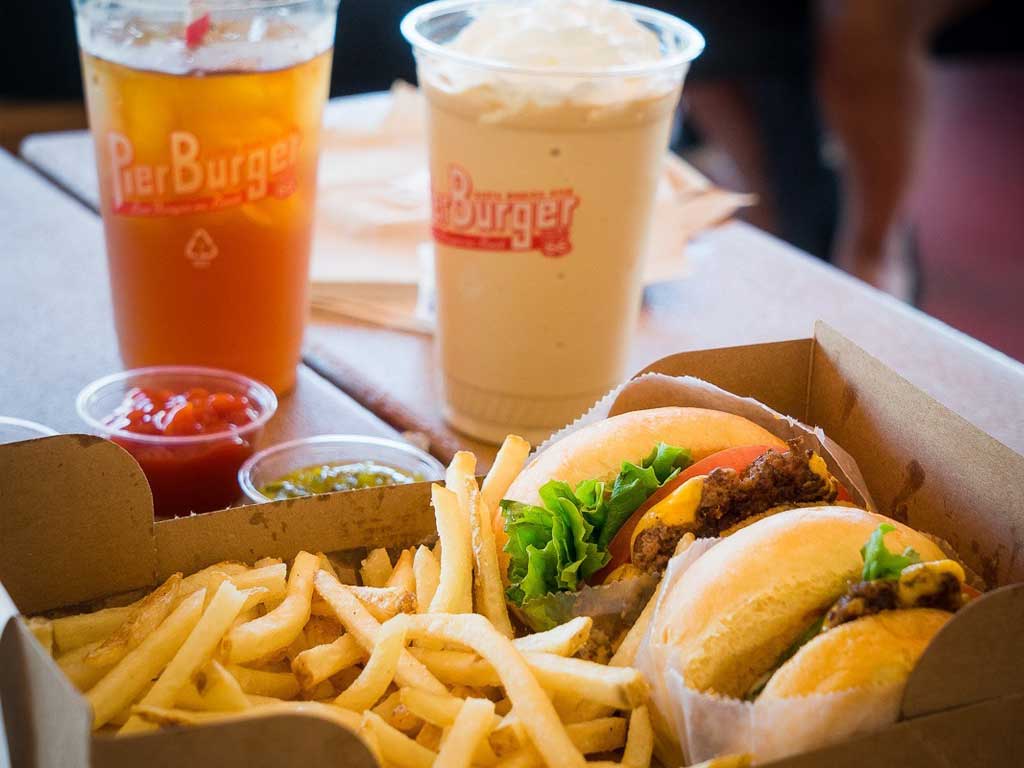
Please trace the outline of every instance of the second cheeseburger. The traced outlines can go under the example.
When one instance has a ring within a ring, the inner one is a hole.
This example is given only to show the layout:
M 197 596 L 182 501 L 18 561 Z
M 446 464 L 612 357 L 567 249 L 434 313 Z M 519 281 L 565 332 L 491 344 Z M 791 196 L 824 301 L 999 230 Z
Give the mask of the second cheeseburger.
M 833 503 L 848 498 L 819 455 L 790 445 L 748 419 L 722 411 L 681 407 L 666 407 L 623 413 L 577 430 L 540 453 L 514 480 L 493 524 L 503 551 L 508 598 L 523 621 L 539 630 L 551 623 L 545 598 L 645 574 L 660 575 L 682 536 L 715 537 L 725 535 L 765 515 L 796 506 Z

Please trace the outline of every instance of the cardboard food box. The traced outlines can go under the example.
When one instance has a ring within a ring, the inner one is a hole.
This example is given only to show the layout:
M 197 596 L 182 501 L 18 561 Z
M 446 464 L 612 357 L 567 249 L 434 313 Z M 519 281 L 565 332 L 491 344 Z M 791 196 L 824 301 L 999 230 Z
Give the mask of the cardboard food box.
M 90 709 L 16 615 L 43 612 L 153 586 L 176 571 L 190 572 L 223 559 L 250 561 L 268 555 L 290 558 L 301 549 L 332 551 L 356 559 L 375 546 L 400 548 L 435 538 L 428 484 L 375 489 L 233 509 L 153 524 L 149 488 L 136 463 L 117 446 L 96 438 L 71 434 L 0 447 L 0 692 L 13 767 L 240 766 L 333 765 L 371 768 L 375 762 L 357 737 L 334 722 L 311 716 L 273 714 L 254 719 L 117 738 L 90 735 Z M 932 768 L 936 765 L 1005 766 L 1021 764 L 1024 757 L 1024 587 L 1024 539 L 1024 458 L 949 411 L 828 327 L 819 324 L 812 339 L 686 353 L 664 358 L 647 371 L 697 376 L 821 428 L 856 459 L 879 510 L 949 541 L 992 590 L 955 615 L 925 653 L 907 685 L 899 722 L 879 732 L 771 763 L 774 768 L 841 768 L 868 765 Z M 667 405 L 634 397 L 615 404 L 620 410 Z

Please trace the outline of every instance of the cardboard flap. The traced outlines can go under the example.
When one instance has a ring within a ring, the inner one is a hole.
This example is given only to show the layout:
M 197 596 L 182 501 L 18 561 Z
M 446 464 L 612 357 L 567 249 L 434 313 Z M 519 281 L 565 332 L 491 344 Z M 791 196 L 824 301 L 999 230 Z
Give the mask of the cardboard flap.
M 930 397 L 825 324 L 818 323 L 812 369 L 808 417 L 856 458 L 880 512 L 947 541 L 970 568 L 980 574 L 988 588 L 1024 579 L 1024 458 Z
M 0 446 L 0 576 L 0 581 L 23 613 L 30 614 L 151 585 L 155 577 L 156 559 L 154 548 L 152 498 L 148 484 L 136 461 L 119 446 L 97 437 L 82 435 L 63 435 Z
M 813 341 L 808 338 L 779 342 L 678 353 L 655 361 L 637 375 L 648 373 L 660 373 L 672 376 L 692 376 L 702 379 L 738 396 L 752 398 L 781 412 L 807 422 L 807 378 L 812 355 Z
M 935 637 L 912 672 L 905 690 L 901 710 L 902 718 L 912 718 L 1024 691 L 1024 583 L 998 589 L 973 601 L 960 610 Z
M 2 700 L 7 742 L 12 765 L 27 768 L 65 768 L 69 766 L 87 766 L 91 733 L 92 716 L 90 708 L 20 620 L 11 617 L 0 636 L 0 696 Z M 7 598 L 0 593 L 0 601 Z
M 369 545 L 383 547 L 407 546 L 436 536 L 433 516 L 422 512 L 429 507 L 431 482 L 367 489 L 240 507 L 157 523 L 155 527 L 160 579 L 176 572 L 190 573 L 220 560 L 237 560 L 249 562 L 264 556 L 275 556 L 288 559 L 315 542 L 315 547 L 324 552 L 361 548 Z
M 1019 726 L 1024 720 L 1024 695 L 1018 695 L 981 703 L 964 708 L 898 723 L 882 731 L 863 735 L 831 746 L 763 764 L 760 768 L 861 768 L 877 766 L 881 768 L 1006 768 L 1019 764 L 1020 757 L 1024 752 L 1024 730 Z
M 360 738 L 340 724 L 311 714 L 268 714 L 242 720 L 207 725 L 165 729 L 155 733 L 116 738 L 106 737 L 94 739 L 93 764 L 111 768 L 172 768 L 210 766 L 221 768 L 281 768 L 285 766 L 344 766 L 348 768 L 376 768 L 376 763 Z

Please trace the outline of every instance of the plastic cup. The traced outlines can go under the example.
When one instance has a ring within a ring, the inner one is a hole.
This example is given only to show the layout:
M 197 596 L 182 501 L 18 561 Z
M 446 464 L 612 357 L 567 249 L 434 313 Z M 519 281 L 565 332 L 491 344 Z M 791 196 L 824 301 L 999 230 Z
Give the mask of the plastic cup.
M 94 139 L 116 328 L 122 360 L 127 368 L 177 363 L 237 370 L 267 383 L 279 393 L 293 387 L 308 308 L 309 257 L 314 216 L 319 134 L 330 76 L 337 0 L 74 0 L 90 125 Z
M 622 379 L 641 298 L 641 275 L 656 190 L 682 83 L 690 61 L 702 51 L 703 39 L 693 27 L 670 15 L 631 4 L 617 4 L 657 38 L 660 57 L 642 65 L 566 69 L 514 65 L 453 51 L 448 45 L 491 1 L 449 0 L 422 5 L 406 16 L 401 27 L 416 56 L 420 84 L 427 97 L 439 346 L 446 418 L 455 428 L 485 441 L 497 442 L 512 431 L 536 442 L 579 415 Z
M 171 517 L 221 509 L 234 503 L 240 495 L 237 477 L 239 468 L 252 454 L 266 424 L 276 411 L 277 398 L 268 386 L 243 375 L 221 370 L 188 366 L 157 366 L 118 373 L 93 381 L 79 393 L 76 404 L 79 415 L 91 430 L 124 448 L 136 459 L 146 476 L 153 494 L 154 508 L 157 517 Z M 242 426 L 191 436 L 148 435 L 110 426 L 108 420 L 133 388 L 162 389 L 177 393 L 195 388 L 249 398 L 257 418 Z
M 444 476 L 445 468 L 437 459 L 412 445 L 401 441 L 358 435 L 322 435 L 287 442 L 272 446 L 259 452 L 246 461 L 239 471 L 239 484 L 247 497 L 254 502 L 261 503 L 271 501 L 259 489 L 294 471 L 317 465 L 370 461 L 400 470 L 423 480 L 441 480 Z
M 0 416 L 0 445 L 51 436 L 58 434 L 55 430 L 33 421 L 14 417 Z

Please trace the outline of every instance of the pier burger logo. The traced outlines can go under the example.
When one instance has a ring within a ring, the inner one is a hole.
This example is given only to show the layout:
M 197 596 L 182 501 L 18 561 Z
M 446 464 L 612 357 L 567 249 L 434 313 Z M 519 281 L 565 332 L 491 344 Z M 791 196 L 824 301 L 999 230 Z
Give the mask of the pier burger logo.
M 137 157 L 134 145 L 128 137 L 116 132 L 108 133 L 106 139 L 110 170 L 112 206 L 114 213 L 132 216 L 192 214 L 218 210 L 261 200 L 268 197 L 283 199 L 293 194 L 297 187 L 297 170 L 301 140 L 298 130 L 292 130 L 284 134 L 235 148 L 207 153 L 196 135 L 186 131 L 172 131 L 168 137 L 166 162 L 144 162 Z
M 448 169 L 445 187 L 435 185 L 432 190 L 432 230 L 435 241 L 455 247 L 478 250 L 523 252 L 538 251 L 547 257 L 563 257 L 572 251 L 571 231 L 574 214 L 581 201 L 571 188 L 546 191 L 501 192 L 475 190 L 471 176 L 466 169 L 452 163 Z

